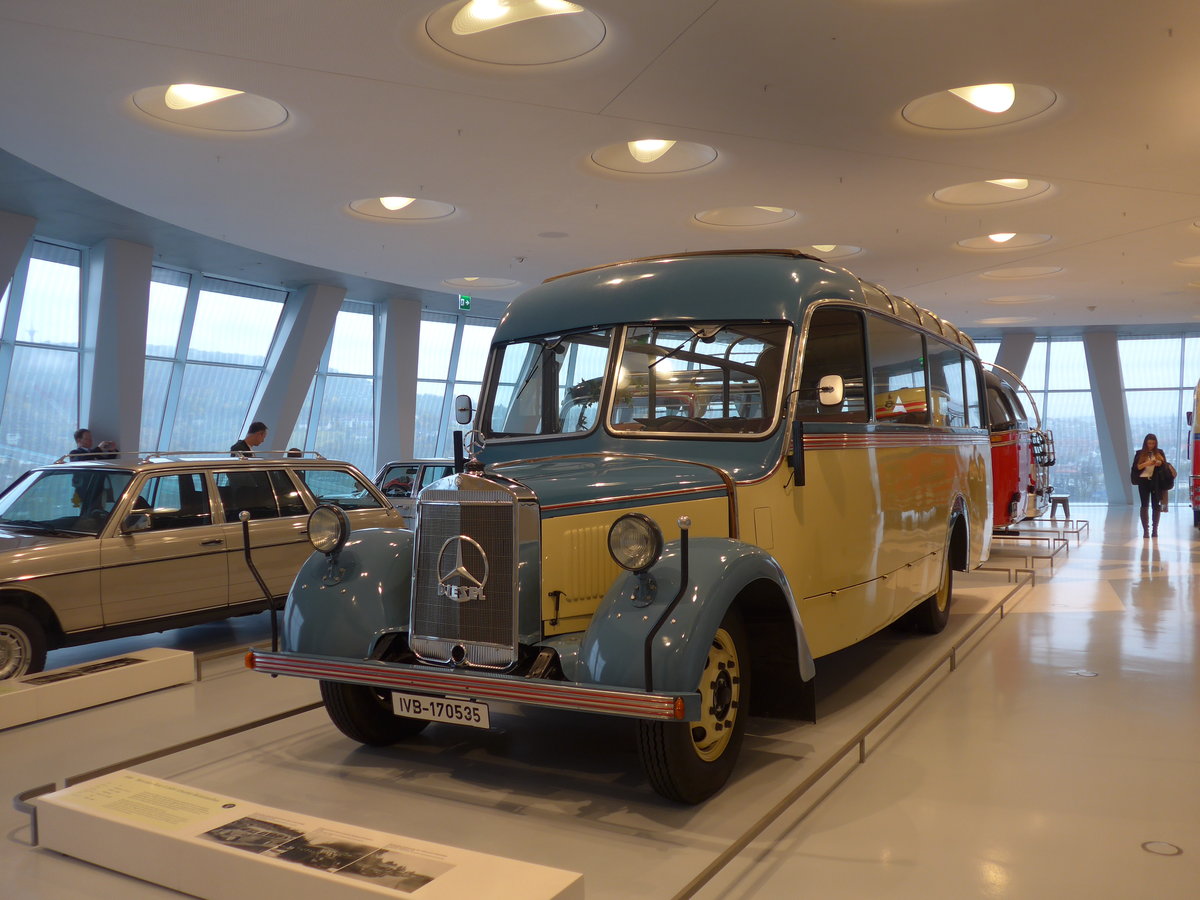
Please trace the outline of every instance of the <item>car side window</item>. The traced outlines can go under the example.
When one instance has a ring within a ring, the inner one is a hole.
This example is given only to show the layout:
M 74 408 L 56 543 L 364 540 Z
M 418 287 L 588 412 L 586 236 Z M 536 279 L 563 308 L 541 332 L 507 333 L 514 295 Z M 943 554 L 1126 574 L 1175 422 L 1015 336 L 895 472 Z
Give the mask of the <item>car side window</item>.
M 436 466 L 426 466 L 422 474 L 420 488 L 424 488 L 436 481 L 453 473 L 453 467 L 449 465 L 438 465 Z
M 382 507 L 364 483 L 349 472 L 335 469 L 310 469 L 297 471 L 319 503 L 333 504 L 347 510 L 368 509 L 377 509 Z
M 418 475 L 420 467 L 416 465 L 401 465 L 388 467 L 380 481 L 382 491 L 387 497 L 404 498 L 412 496 L 414 489 L 414 483 Z
M 199 472 L 156 476 L 148 479 L 141 487 L 130 509 L 131 513 L 148 512 L 151 518 L 151 531 L 212 525 L 212 513 L 203 475 Z
M 276 494 L 281 515 L 285 517 L 292 516 L 304 516 L 308 514 L 308 510 L 301 493 L 287 473 L 282 470 L 271 470 L 269 474 Z
M 273 489 L 269 472 L 265 470 L 218 472 L 214 475 L 221 498 L 226 522 L 237 522 L 241 511 L 248 511 L 252 519 L 276 518 L 280 516 L 280 509 Z

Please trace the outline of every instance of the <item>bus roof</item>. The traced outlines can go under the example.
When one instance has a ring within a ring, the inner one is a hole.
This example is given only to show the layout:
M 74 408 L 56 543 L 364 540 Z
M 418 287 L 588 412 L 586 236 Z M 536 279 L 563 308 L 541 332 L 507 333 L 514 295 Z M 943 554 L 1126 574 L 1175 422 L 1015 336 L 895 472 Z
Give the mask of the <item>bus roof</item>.
M 493 340 L 500 342 L 521 338 L 634 322 L 789 320 L 798 324 L 808 303 L 828 299 L 848 300 L 937 334 L 974 352 L 972 339 L 938 316 L 857 277 L 845 269 L 797 251 L 764 249 L 686 252 L 611 263 L 556 276 L 521 295 L 507 309 Z

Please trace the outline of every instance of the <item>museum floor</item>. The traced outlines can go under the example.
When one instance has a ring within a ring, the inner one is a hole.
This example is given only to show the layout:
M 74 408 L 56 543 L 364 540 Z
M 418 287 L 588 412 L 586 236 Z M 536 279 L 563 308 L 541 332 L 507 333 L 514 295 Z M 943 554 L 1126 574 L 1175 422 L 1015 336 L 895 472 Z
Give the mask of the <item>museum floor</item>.
M 860 764 L 857 750 L 801 800 L 802 815 L 787 812 L 698 893 L 705 898 L 1176 898 L 1200 896 L 1200 670 L 1197 663 L 1199 544 L 1188 507 L 1170 511 L 1157 541 L 1137 537 L 1134 510 L 1079 507 L 1072 512 L 1090 520 L 1090 534 L 1053 563 L 1034 561 L 1039 583 L 1016 594 L 1005 617 L 992 616 L 953 670 L 941 666 L 919 703 L 889 721 Z M 984 573 L 957 580 L 955 614 L 945 635 L 925 639 L 889 631 L 821 663 L 817 725 L 752 719 L 738 770 L 728 788 L 700 808 L 682 808 L 656 798 L 641 778 L 627 723 L 577 714 L 497 715 L 489 732 L 434 726 L 408 745 L 380 750 L 361 749 L 334 730 L 320 709 L 136 767 L 139 771 L 281 808 L 426 840 L 583 872 L 588 898 L 671 898 L 869 719 L 1011 589 L 1004 577 Z M 0 732 L 0 897 L 158 899 L 179 894 L 30 846 L 29 820 L 6 801 L 22 790 L 311 702 L 315 683 L 247 673 L 234 655 L 207 663 L 200 682 Z M 138 639 L 141 644 L 203 650 L 261 639 L 266 622 L 260 618 Z M 51 666 L 128 651 L 131 642 L 52 655 Z M 494 897 L 522 896 L 520 885 L 500 885 Z

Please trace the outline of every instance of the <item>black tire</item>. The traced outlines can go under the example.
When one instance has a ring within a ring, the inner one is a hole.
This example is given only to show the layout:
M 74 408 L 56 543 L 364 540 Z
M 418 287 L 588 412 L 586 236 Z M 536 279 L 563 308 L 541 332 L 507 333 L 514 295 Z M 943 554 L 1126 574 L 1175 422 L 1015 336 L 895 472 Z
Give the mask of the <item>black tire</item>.
M 23 609 L 11 606 L 0 607 L 0 680 L 13 678 L 42 671 L 46 662 L 47 644 L 45 630 L 35 616 Z
M 367 686 L 321 680 L 320 691 L 330 719 L 344 735 L 362 744 L 373 746 L 387 746 L 420 733 L 430 723 L 425 720 L 395 715 L 392 711 L 390 696 L 388 691 Z
M 926 634 L 937 634 L 944 630 L 949 620 L 952 594 L 953 571 L 950 564 L 950 554 L 946 552 L 941 585 L 936 593 L 924 601 L 912 611 L 912 621 L 919 632 Z
M 749 711 L 750 693 L 749 645 L 741 618 L 736 609 L 730 609 L 714 637 L 698 687 L 702 698 L 702 719 L 695 722 L 638 722 L 638 750 L 647 778 L 655 791 L 668 799 L 696 805 L 719 791 L 729 779 L 740 751 Z

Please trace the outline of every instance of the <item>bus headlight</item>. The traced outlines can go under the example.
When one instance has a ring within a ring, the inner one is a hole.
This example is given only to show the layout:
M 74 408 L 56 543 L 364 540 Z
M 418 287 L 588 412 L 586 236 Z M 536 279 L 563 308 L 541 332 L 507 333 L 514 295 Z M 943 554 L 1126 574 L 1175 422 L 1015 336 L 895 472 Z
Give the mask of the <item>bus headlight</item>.
M 663 548 L 662 532 L 652 519 L 642 513 L 628 513 L 617 519 L 611 527 L 608 536 L 609 552 L 616 563 L 624 569 L 637 573 L 643 572 L 656 563 L 661 556 Z
M 316 550 L 327 555 L 337 554 L 347 542 L 352 526 L 347 515 L 340 507 L 324 504 L 319 506 L 310 514 L 308 522 L 308 538 Z

